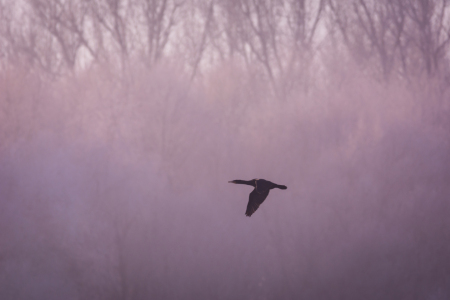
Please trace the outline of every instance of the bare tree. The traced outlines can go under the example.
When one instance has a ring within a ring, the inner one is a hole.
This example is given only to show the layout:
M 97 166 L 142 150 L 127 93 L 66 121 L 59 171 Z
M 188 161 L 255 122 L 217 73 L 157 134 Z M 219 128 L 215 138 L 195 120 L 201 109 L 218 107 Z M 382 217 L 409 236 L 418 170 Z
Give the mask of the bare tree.
M 313 46 L 314 40 L 325 6 L 325 1 L 321 0 L 317 2 L 315 1 L 300 0 L 300 1 L 291 0 L 289 3 L 290 14 L 288 17 L 288 26 L 294 42 L 294 53 L 306 49 L 311 49 Z
M 58 60 L 55 54 L 54 48 L 55 48 L 50 36 L 44 32 L 40 31 L 36 23 L 36 21 L 27 9 L 19 9 L 13 2 L 3 3 L 2 1 L 0 12 L 1 17 L 0 28 L 1 57 L 2 62 L 14 65 L 31 66 L 46 71 L 51 74 L 58 72 Z
M 42 28 L 51 36 L 56 40 L 59 47 L 62 59 L 66 66 L 71 70 L 75 68 L 81 47 L 84 47 L 94 59 L 98 56 L 94 48 L 93 44 L 87 36 L 86 31 L 86 24 L 88 16 L 88 8 L 85 2 L 79 1 L 70 1 L 66 2 L 54 1 L 32 0 L 27 0 L 32 10 L 33 16 L 40 28 Z
M 402 46 L 405 23 L 405 15 L 398 1 L 382 1 L 360 0 L 343 3 L 331 0 L 328 2 L 332 13 L 332 23 L 338 30 L 341 34 L 345 44 L 353 56 L 361 63 L 369 61 L 374 57 L 379 64 L 380 72 L 385 79 L 387 79 L 395 66 L 397 58 Z
M 214 16 L 215 0 L 211 0 L 207 2 L 202 1 L 193 7 L 193 14 L 196 15 L 197 14 L 195 11 L 197 7 L 199 10 L 199 14 L 201 17 L 201 31 L 190 34 L 186 32 L 192 44 L 193 53 L 191 61 L 192 69 L 191 76 L 191 80 L 196 76 L 202 60 L 204 56 L 209 41 L 213 39 L 214 30 L 216 26 Z
M 417 48 L 421 57 L 422 63 L 420 64 L 425 71 L 427 75 L 432 75 L 439 71 L 440 67 L 444 61 L 447 52 L 450 39 L 449 1 L 445 0 L 434 1 L 428 0 L 419 0 L 408 3 L 401 1 L 402 7 L 412 22 L 412 24 L 407 32 L 408 40 L 411 41 L 413 47 Z
M 223 0 L 218 2 L 219 10 L 217 21 L 222 23 L 222 38 L 227 46 L 225 51 L 220 51 L 232 58 L 237 55 L 241 57 L 250 70 L 256 67 L 261 67 L 276 92 L 281 97 L 287 87 L 286 83 L 295 77 L 294 73 L 303 67 L 298 63 L 306 57 L 304 53 L 313 56 L 315 49 L 317 32 L 325 6 L 325 1 L 279 1 L 275 0 L 257 1 Z M 211 42 L 217 45 L 221 43 Z
M 116 55 L 113 55 L 117 49 L 113 47 L 117 47 L 119 52 L 120 62 L 122 67 L 129 57 L 131 45 L 129 27 L 130 27 L 129 22 L 132 20 L 128 19 L 130 11 L 129 2 L 122 0 L 100 0 L 102 1 L 86 2 L 89 3 L 93 18 L 93 23 L 98 33 L 97 39 L 100 37 L 102 46 L 106 49 L 106 54 L 108 61 Z
M 179 9 L 183 4 L 183 2 L 172 1 L 168 0 L 136 0 L 136 5 L 143 13 L 142 23 L 145 33 L 145 39 L 146 41 L 145 50 L 147 61 L 151 66 L 161 58 L 168 44 L 170 36 L 176 23 L 176 16 Z
M 336 27 L 348 49 L 355 59 L 361 63 L 374 62 L 383 78 L 387 80 L 394 70 L 403 76 L 419 74 L 423 71 L 429 76 L 437 72 L 445 57 L 446 50 L 450 40 L 450 25 L 448 21 L 448 0 L 437 1 L 421 0 L 407 2 L 403 0 L 387 1 L 357 0 L 345 2 L 331 0 L 327 2 L 331 12 L 331 24 Z

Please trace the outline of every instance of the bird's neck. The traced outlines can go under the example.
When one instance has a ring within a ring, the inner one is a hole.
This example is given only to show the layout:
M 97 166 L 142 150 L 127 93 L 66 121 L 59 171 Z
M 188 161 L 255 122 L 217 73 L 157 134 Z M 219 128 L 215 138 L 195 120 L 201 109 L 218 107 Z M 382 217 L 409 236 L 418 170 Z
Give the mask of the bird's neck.
M 248 181 L 244 180 L 235 180 L 234 183 L 239 184 L 244 184 L 252 186 L 255 186 L 255 181 L 251 180 Z

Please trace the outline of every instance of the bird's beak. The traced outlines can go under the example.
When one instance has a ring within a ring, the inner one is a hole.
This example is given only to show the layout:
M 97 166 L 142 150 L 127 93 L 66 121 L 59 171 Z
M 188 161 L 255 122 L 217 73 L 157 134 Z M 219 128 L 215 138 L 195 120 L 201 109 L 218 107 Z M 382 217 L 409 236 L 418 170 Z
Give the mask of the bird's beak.
M 229 181 L 228 183 L 235 183 L 233 181 Z

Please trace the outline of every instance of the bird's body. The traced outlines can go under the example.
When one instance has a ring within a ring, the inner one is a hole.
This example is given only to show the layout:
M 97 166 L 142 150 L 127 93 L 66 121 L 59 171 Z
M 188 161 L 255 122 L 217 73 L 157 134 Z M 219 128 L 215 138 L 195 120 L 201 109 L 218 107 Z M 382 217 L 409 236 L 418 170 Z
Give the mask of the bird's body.
M 279 185 L 269 181 L 262 179 L 254 179 L 249 181 L 241 180 L 237 180 L 229 181 L 229 183 L 242 184 L 250 185 L 256 188 L 250 193 L 250 194 L 246 212 L 245 214 L 250 217 L 258 208 L 264 201 L 267 197 L 271 189 L 276 188 L 283 189 L 287 189 L 287 187 L 283 185 Z

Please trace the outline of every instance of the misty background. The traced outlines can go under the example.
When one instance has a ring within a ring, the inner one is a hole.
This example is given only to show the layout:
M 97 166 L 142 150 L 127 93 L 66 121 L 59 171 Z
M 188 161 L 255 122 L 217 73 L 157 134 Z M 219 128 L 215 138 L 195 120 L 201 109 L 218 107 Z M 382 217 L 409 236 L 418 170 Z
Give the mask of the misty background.
M 0 0 L 0 299 L 417 299 L 438 300 L 450 298 L 450 48 L 450 9 L 448 0 L 283 0 L 72 0 Z M 274 190 L 251 219 L 244 215 L 251 187 L 228 184 L 228 180 L 262 178 L 289 186 L 286 191 Z

